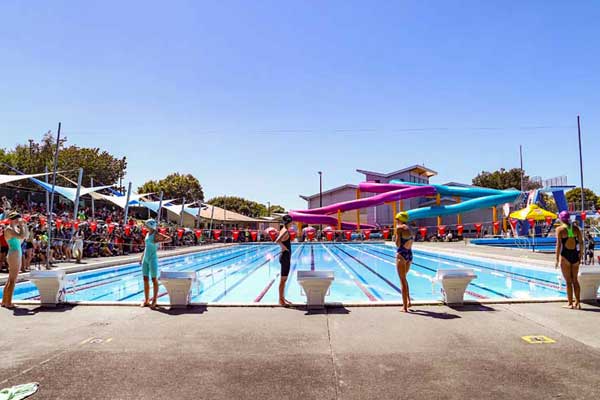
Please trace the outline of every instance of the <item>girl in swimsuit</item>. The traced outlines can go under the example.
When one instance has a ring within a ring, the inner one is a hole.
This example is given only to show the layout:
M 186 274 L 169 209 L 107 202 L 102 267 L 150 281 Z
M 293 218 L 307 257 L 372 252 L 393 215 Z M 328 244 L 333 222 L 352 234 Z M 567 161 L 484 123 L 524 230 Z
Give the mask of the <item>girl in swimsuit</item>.
M 403 308 L 404 312 L 408 312 L 408 308 L 411 306 L 407 276 L 413 257 L 412 250 L 413 236 L 411 231 L 407 224 L 409 217 L 407 212 L 400 212 L 395 217 L 398 222 L 395 232 L 395 242 L 397 249 L 396 264 L 402 290 Z
M 12 212 L 8 217 L 10 221 L 10 225 L 5 229 L 4 233 L 8 246 L 8 251 L 7 258 L 9 269 L 9 277 L 4 288 L 3 297 L 1 305 L 3 307 L 11 309 L 15 308 L 12 302 L 13 293 L 18 275 L 21 268 L 22 260 L 22 242 L 29 234 L 27 226 L 21 218 L 21 215 L 16 212 Z
M 279 259 L 281 267 L 279 290 L 279 304 L 285 307 L 292 304 L 286 299 L 284 294 L 285 290 L 285 285 L 290 271 L 291 261 L 291 238 L 289 234 L 289 228 L 293 219 L 288 215 L 284 215 L 282 218 L 283 225 L 278 236 L 275 241 L 275 243 L 280 244 L 281 252 Z
M 158 225 L 155 219 L 150 219 L 145 222 L 145 225 L 149 230 L 145 238 L 145 249 L 141 261 L 144 290 L 144 301 L 140 306 L 155 308 L 156 306 L 159 287 L 158 278 L 158 257 L 157 252 L 159 243 L 167 243 L 171 241 L 170 237 L 157 232 Z M 153 294 L 152 301 L 150 304 L 149 291 L 149 282 L 151 278 L 153 285 Z
M 568 303 L 567 308 L 576 308 L 581 309 L 580 302 L 580 286 L 578 280 L 578 273 L 580 264 L 583 254 L 582 249 L 583 239 L 581 231 L 576 224 L 571 224 L 569 211 L 562 211 L 559 215 L 559 220 L 563 223 L 556 230 L 556 260 L 555 269 L 560 264 L 562 273 L 566 282 Z M 575 297 L 575 302 L 573 305 L 573 294 Z

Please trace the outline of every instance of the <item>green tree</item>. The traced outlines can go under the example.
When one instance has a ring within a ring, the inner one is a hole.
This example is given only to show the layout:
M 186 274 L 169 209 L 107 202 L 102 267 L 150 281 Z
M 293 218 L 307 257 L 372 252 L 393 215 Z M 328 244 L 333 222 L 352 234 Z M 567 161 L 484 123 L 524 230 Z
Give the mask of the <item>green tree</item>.
M 600 200 L 599 196 L 594 193 L 591 189 L 584 188 L 584 200 L 586 209 L 591 209 L 593 205 L 596 209 L 600 207 Z M 579 209 L 581 206 L 581 188 L 574 188 L 566 192 L 566 198 L 569 203 L 574 203 L 575 209 Z
M 197 178 L 190 174 L 173 173 L 158 181 L 151 180 L 146 182 L 138 188 L 138 193 L 158 193 L 163 190 L 164 198 L 175 198 L 177 199 L 184 198 L 188 201 L 204 201 L 204 195 L 202 187 Z
M 124 176 L 127 165 L 126 158 L 117 158 L 105 151 L 95 148 L 89 148 L 74 146 L 66 146 L 67 138 L 62 138 L 59 145 L 58 170 L 70 172 L 64 173 L 74 180 L 77 174 L 74 170 L 84 168 L 83 186 L 90 186 L 90 178 L 94 178 L 96 184 L 111 184 L 115 183 Z M 46 167 L 51 172 L 53 168 L 55 151 L 57 146 L 55 138 L 51 132 L 47 132 L 42 138 L 40 142 L 30 139 L 27 144 L 19 144 L 13 150 L 0 150 L 0 161 L 5 163 L 25 173 L 41 173 Z M 59 176 L 56 183 L 62 185 L 73 186 L 66 180 Z M 32 182 L 26 180 L 15 183 L 24 187 L 32 187 Z M 0 166 L 0 173 L 6 173 L 10 171 L 9 167 Z
M 233 196 L 220 196 L 208 200 L 207 203 L 244 215 L 255 218 L 268 215 L 268 208 L 266 205 L 253 201 L 239 197 Z M 285 212 L 284 208 L 278 205 L 271 205 L 271 213 L 276 212 Z
M 506 189 L 521 189 L 521 169 L 515 168 L 508 170 L 502 169 L 493 172 L 483 171 L 473 178 L 472 183 L 477 186 L 503 190 Z M 523 174 L 523 182 L 524 190 L 532 190 L 541 187 L 540 183 L 532 182 L 529 176 Z

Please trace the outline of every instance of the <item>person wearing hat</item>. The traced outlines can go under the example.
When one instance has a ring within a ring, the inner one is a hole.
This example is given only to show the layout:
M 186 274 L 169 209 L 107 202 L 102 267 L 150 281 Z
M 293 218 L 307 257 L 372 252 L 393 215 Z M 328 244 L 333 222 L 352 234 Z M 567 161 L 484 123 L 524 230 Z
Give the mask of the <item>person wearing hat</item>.
M 581 309 L 580 300 L 580 285 L 578 281 L 578 275 L 579 267 L 583 257 L 583 238 L 582 233 L 578 225 L 571 223 L 570 215 L 568 211 L 560 211 L 559 218 L 561 225 L 556 230 L 556 258 L 555 269 L 560 265 L 563 276 L 566 282 L 568 304 L 564 307 L 574 309 Z M 573 295 L 575 298 L 575 303 L 573 303 Z
M 159 286 L 158 281 L 158 258 L 157 251 L 159 243 L 167 243 L 171 241 L 170 237 L 157 232 L 157 223 L 155 219 L 150 219 L 145 222 L 145 225 L 148 229 L 145 239 L 145 248 L 142 257 L 141 262 L 144 285 L 144 301 L 140 306 L 145 307 L 150 306 L 152 309 L 156 307 L 157 298 Z M 153 294 L 152 301 L 150 304 L 149 293 L 149 282 L 151 278 L 153 285 Z
M 9 268 L 9 276 L 4 288 L 3 296 L 1 306 L 6 308 L 13 309 L 14 305 L 12 302 L 13 293 L 18 275 L 21 268 L 22 258 L 22 242 L 29 234 L 27 226 L 22 219 L 20 214 L 16 212 L 13 212 L 8 215 L 9 225 L 4 231 L 4 235 L 8 245 L 8 249 L 7 260 Z
M 407 312 L 411 305 L 407 275 L 413 258 L 412 249 L 413 240 L 414 240 L 412 233 L 407 223 L 409 219 L 409 216 L 407 212 L 398 212 L 395 217 L 397 221 L 397 226 L 395 230 L 395 243 L 397 248 L 396 261 L 397 270 L 401 284 L 403 305 L 404 312 Z
M 283 225 L 275 242 L 281 247 L 281 253 L 279 259 L 281 267 L 279 289 L 279 304 L 283 306 L 290 306 L 292 303 L 285 299 L 285 285 L 290 271 L 291 263 L 291 238 L 289 232 L 289 228 L 292 222 L 292 218 L 288 215 L 284 215 L 282 218 Z

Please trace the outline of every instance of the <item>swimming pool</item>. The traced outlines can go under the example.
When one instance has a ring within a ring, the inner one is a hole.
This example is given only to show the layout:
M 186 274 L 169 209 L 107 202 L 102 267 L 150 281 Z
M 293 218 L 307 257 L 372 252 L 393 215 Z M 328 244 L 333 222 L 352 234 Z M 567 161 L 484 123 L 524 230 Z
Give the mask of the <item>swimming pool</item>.
M 316 243 L 312 244 L 293 244 L 292 249 L 292 267 L 286 289 L 286 296 L 293 302 L 304 303 L 305 299 L 296 278 L 296 270 L 326 269 L 335 271 L 335 278 L 327 302 L 358 303 L 401 302 L 400 286 L 395 267 L 395 249 L 382 243 L 378 244 L 326 244 Z M 198 282 L 192 289 L 192 301 L 199 303 L 276 303 L 279 278 L 278 245 L 264 245 L 240 245 L 182 256 L 160 259 L 160 270 L 192 270 L 197 272 Z M 564 285 L 556 271 L 515 266 L 488 260 L 469 258 L 416 250 L 413 264 L 409 273 L 410 295 L 416 301 L 441 300 L 440 285 L 432 280 L 438 269 L 473 268 L 478 277 L 468 286 L 465 300 L 506 299 L 535 299 L 565 297 Z M 67 302 L 141 302 L 143 298 L 143 286 L 139 264 L 129 264 L 69 275 L 69 284 L 67 290 Z M 33 283 L 25 282 L 17 285 L 15 292 L 15 300 L 37 300 L 39 294 Z M 169 297 L 162 285 L 159 294 L 161 302 L 167 302 Z

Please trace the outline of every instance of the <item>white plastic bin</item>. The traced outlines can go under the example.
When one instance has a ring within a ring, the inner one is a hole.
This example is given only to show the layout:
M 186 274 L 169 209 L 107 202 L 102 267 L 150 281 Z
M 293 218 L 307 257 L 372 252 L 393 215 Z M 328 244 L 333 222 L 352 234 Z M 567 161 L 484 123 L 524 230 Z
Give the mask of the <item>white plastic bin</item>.
M 582 266 L 579 271 L 578 276 L 578 280 L 580 284 L 581 292 L 581 300 L 589 301 L 593 300 L 597 301 L 597 296 L 598 290 L 600 286 L 600 268 L 596 267 L 590 267 L 590 268 Z

